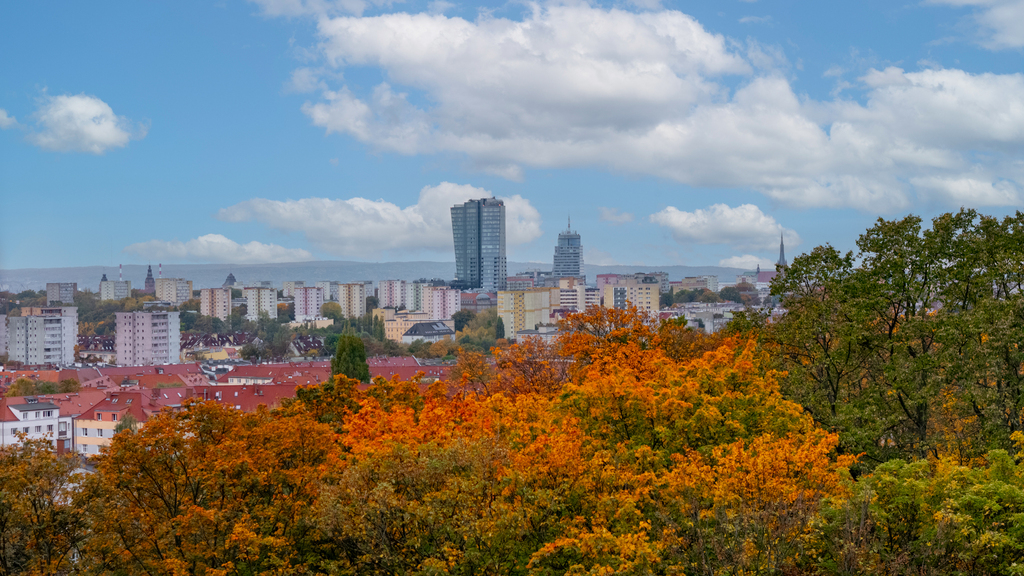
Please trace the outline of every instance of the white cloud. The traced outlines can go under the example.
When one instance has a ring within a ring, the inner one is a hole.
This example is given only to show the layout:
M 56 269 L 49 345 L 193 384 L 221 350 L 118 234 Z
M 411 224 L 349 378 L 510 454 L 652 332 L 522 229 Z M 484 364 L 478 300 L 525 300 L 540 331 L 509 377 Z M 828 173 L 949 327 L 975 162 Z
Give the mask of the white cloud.
M 143 138 L 147 132 L 145 126 L 134 126 L 127 118 L 116 116 L 110 106 L 97 97 L 81 94 L 75 95 L 46 96 L 42 104 L 35 114 L 38 130 L 28 136 L 31 142 L 45 149 L 57 151 L 75 151 L 102 154 L 108 149 L 126 146 L 130 140 Z
M 7 129 L 12 128 L 18 126 L 18 123 L 14 117 L 8 115 L 5 109 L 0 109 L 0 129 Z
M 291 249 L 272 244 L 265 244 L 255 241 L 244 244 L 240 244 L 219 234 L 208 234 L 186 242 L 155 240 L 133 244 L 125 248 L 124 252 L 133 253 L 145 258 L 167 261 L 203 262 L 218 263 L 249 264 L 308 261 L 313 260 L 312 254 L 305 249 Z
M 600 220 L 617 224 L 627 223 L 633 221 L 634 217 L 633 213 L 621 212 L 618 208 L 598 207 Z
M 941 4 L 959 7 L 970 6 L 977 8 L 971 19 L 977 30 L 979 43 L 984 47 L 994 50 L 1017 48 L 1024 47 L 1024 0 L 928 0 L 932 4 Z
M 766 270 L 770 271 L 775 269 L 775 263 L 769 259 L 747 254 L 731 257 L 720 260 L 718 265 L 723 267 L 740 268 L 746 270 L 753 270 L 760 266 L 762 270 Z
M 1024 142 L 1024 76 L 1017 74 L 970 74 L 961 70 L 927 69 L 911 73 L 898 68 L 869 71 L 856 87 L 843 81 L 832 101 L 817 101 L 795 93 L 785 74 L 789 66 L 781 49 L 731 41 L 707 31 L 691 17 L 674 10 L 637 13 L 585 4 L 528 4 L 531 11 L 520 20 L 482 16 L 473 21 L 436 14 L 388 14 L 370 17 L 323 17 L 318 20 L 319 50 L 325 70 L 340 71 L 350 66 L 379 68 L 387 80 L 363 95 L 347 85 L 323 90 L 302 108 L 314 124 L 331 133 L 346 134 L 380 151 L 411 155 L 443 153 L 463 154 L 476 169 L 514 180 L 523 180 L 525 167 L 546 168 L 596 166 L 612 171 L 661 177 L 696 187 L 753 189 L 793 206 L 854 207 L 873 212 L 895 212 L 911 206 L 915 198 L 936 198 L 932 189 L 918 188 L 913 182 L 985 173 L 994 187 L 1000 181 L 1020 188 L 1022 175 L 1016 159 Z M 953 191 L 944 200 L 956 205 L 980 196 Z M 844 101 L 838 93 L 858 87 L 864 96 Z M 1013 201 L 1012 195 L 987 195 Z
M 783 228 L 773 217 L 765 214 L 756 205 L 746 204 L 733 208 L 723 204 L 716 204 L 704 209 L 698 209 L 691 212 L 681 211 L 674 207 L 668 207 L 650 216 L 651 222 L 668 228 L 679 243 L 724 244 L 742 248 L 767 249 L 778 246 L 780 237 L 784 236 L 787 243 L 796 246 L 801 240 L 795 231 Z
M 370 7 L 390 6 L 394 1 L 391 0 L 258 0 L 248 0 L 260 7 L 265 15 L 270 16 L 298 17 L 305 16 L 325 17 L 340 14 L 349 14 L 360 15 Z
M 423 187 L 417 204 L 403 208 L 384 200 L 371 200 L 359 197 L 347 199 L 310 198 L 282 201 L 263 199 L 252 199 L 221 210 L 216 214 L 219 219 L 230 222 L 256 221 L 280 231 L 301 233 L 318 249 L 340 256 L 366 256 L 383 252 L 406 253 L 422 250 L 449 252 L 453 250 L 450 207 L 470 199 L 492 197 L 491 192 L 471 186 L 443 182 L 438 185 Z M 529 242 L 541 236 L 539 212 L 525 199 L 518 195 L 503 198 L 506 208 L 506 236 L 508 245 L 513 246 Z

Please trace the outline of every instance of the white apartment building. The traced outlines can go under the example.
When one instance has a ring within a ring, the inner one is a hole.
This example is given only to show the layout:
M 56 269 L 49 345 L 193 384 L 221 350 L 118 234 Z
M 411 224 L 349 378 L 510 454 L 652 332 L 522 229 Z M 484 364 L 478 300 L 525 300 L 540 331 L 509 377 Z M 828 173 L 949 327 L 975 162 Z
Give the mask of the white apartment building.
M 294 292 L 296 288 L 300 288 L 305 287 L 304 281 L 284 281 L 282 289 L 282 297 L 294 297 Z
M 180 325 L 179 312 L 124 312 L 115 314 L 116 320 L 115 351 L 118 366 L 136 366 L 180 363 Z
M 131 295 L 131 281 L 100 281 L 100 300 L 121 300 Z
M 231 287 L 223 287 L 221 288 L 207 288 L 201 290 L 200 299 L 200 314 L 207 316 L 212 316 L 220 319 L 225 322 L 231 314 L 232 302 Z
M 8 354 L 8 336 L 7 319 L 6 315 L 0 314 L 0 355 Z
M 77 307 L 36 308 L 37 314 L 11 318 L 7 319 L 8 333 L 8 352 L 10 359 L 28 364 L 70 364 L 74 362 L 74 347 L 77 343 L 78 329 Z
M 407 310 L 414 311 L 418 311 L 422 310 L 422 289 L 425 284 L 417 282 L 407 282 L 405 285 L 404 303 Z
M 74 298 L 77 292 L 77 283 L 72 282 L 70 283 L 46 283 L 47 298 L 46 305 L 51 306 L 57 303 L 74 304 Z
M 72 425 L 71 416 L 61 417 L 59 406 L 46 399 L 40 399 L 34 396 L 0 399 L 0 446 L 21 444 L 18 433 L 24 434 L 28 440 L 49 439 L 63 452 L 70 449 L 70 432 Z
M 713 275 L 705 275 L 700 277 L 706 280 L 706 288 L 710 291 L 715 293 L 719 292 L 719 281 L 717 276 Z
M 253 288 L 273 288 L 274 286 L 272 281 L 251 281 L 246 283 L 244 287 Z
M 384 308 L 393 308 L 397 309 L 403 306 L 408 307 L 406 300 L 406 289 L 407 285 L 404 280 L 383 280 L 378 282 L 378 292 L 377 294 L 379 307 Z
M 247 287 L 243 289 L 243 295 L 246 300 L 247 312 L 247 319 L 251 321 L 257 321 L 261 312 L 265 312 L 271 319 L 277 319 L 277 292 L 275 288 L 252 287 Z
M 571 277 L 559 279 L 559 298 L 558 307 L 565 309 L 579 311 L 585 311 L 588 307 L 595 306 L 600 306 L 600 290 L 588 287 L 577 278 Z
M 338 285 L 338 302 L 342 309 L 343 316 L 350 318 L 360 317 L 366 314 L 366 285 L 361 282 L 356 283 L 346 283 Z
M 457 289 L 440 286 L 423 286 L 421 298 L 421 310 L 428 313 L 432 319 L 442 320 L 451 318 L 453 314 L 461 309 L 461 291 Z
M 323 294 L 325 302 L 330 301 L 338 301 L 339 288 L 340 282 L 332 281 L 319 281 L 314 285 L 323 291 Z
M 316 319 L 321 318 L 320 311 L 324 303 L 324 293 L 322 289 L 318 287 L 296 287 L 293 292 L 294 296 L 295 322 L 304 322 Z
M 193 288 L 192 281 L 178 278 L 157 278 L 155 281 L 155 299 L 170 302 L 174 307 L 192 298 Z

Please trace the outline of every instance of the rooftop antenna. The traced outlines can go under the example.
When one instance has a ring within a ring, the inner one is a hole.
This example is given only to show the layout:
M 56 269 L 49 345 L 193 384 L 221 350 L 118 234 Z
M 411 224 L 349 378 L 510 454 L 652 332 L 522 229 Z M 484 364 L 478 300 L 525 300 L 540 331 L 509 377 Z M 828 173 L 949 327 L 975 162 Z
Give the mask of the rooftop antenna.
M 162 263 L 161 263 L 157 266 L 159 266 L 159 275 L 158 277 L 162 278 Z

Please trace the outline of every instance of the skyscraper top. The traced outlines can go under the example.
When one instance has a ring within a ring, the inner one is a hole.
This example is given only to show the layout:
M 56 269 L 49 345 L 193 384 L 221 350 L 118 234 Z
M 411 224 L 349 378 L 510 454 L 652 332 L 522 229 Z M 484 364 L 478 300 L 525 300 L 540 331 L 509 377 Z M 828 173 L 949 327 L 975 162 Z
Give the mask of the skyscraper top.
M 567 222 L 567 229 L 559 234 L 554 255 L 552 275 L 557 278 L 568 277 L 585 278 L 581 238 L 579 234 L 571 229 L 571 217 Z
M 780 255 L 778 260 L 777 265 L 781 267 L 787 267 L 788 265 L 785 255 L 784 246 L 784 239 L 780 233 Z

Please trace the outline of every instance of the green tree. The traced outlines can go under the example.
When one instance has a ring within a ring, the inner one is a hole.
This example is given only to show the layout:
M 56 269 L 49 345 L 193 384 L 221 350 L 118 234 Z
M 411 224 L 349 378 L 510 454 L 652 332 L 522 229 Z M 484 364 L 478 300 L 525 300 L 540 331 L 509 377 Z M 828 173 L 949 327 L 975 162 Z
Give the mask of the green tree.
M 357 335 L 343 335 L 339 337 L 334 357 L 331 359 L 332 376 L 341 375 L 364 382 L 368 382 L 370 378 L 369 369 L 366 359 L 366 355 L 364 343 Z
M 502 319 L 499 315 L 496 320 L 495 329 L 495 339 L 502 339 L 506 337 L 504 324 Z
M 454 322 L 454 330 L 458 332 L 462 331 L 468 323 L 469 323 L 475 318 L 476 314 L 474 311 L 466 309 L 462 309 L 452 315 L 452 319 Z
M 343 319 L 344 317 L 343 311 L 339 303 L 331 301 L 333 302 L 327 302 L 322 305 L 320 312 L 321 316 L 332 319 L 337 322 Z
M 719 292 L 719 296 L 722 300 L 726 301 L 730 301 L 738 303 L 742 303 L 742 298 L 739 289 L 733 286 L 723 287 Z

